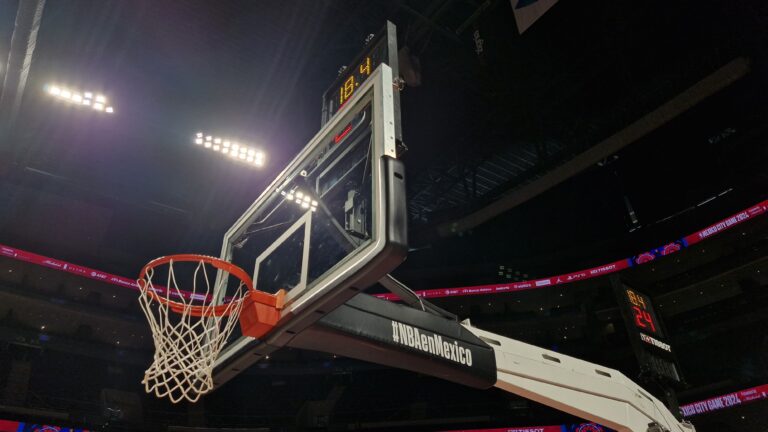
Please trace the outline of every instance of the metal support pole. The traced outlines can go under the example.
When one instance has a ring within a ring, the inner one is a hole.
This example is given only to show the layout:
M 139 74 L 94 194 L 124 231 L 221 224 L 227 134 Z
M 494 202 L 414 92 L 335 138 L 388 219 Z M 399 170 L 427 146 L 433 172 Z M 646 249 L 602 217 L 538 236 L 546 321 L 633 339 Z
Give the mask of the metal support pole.
M 16 17 L 14 30 L 12 36 L 8 58 L 5 69 L 5 75 L 0 95 L 0 151 L 3 144 L 13 142 L 9 139 L 10 133 L 19 111 L 24 93 L 40 26 L 45 0 L 20 0 Z

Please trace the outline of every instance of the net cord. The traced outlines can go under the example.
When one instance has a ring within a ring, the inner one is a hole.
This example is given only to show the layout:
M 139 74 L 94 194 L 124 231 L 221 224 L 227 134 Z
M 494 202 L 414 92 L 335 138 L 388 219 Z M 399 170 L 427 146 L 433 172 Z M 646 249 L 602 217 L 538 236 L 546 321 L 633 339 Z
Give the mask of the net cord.
M 145 277 L 139 284 L 141 289 L 140 304 L 151 328 L 155 351 L 152 364 L 146 371 L 142 381 L 146 392 L 161 397 L 168 397 L 174 404 L 184 400 L 195 402 L 214 388 L 212 375 L 215 361 L 230 336 L 239 317 L 248 288 L 244 281 L 240 280 L 236 291 L 222 313 L 215 313 L 210 301 L 225 290 L 229 277 L 221 277 L 211 293 L 210 281 L 204 260 L 200 260 L 193 274 L 193 289 L 190 295 L 179 288 L 173 266 L 174 260 L 169 260 L 168 273 L 163 301 L 154 297 L 159 294 L 152 284 L 155 268 L 148 269 Z M 198 279 L 201 273 L 205 284 L 205 292 L 197 292 Z M 193 305 L 194 298 L 202 298 L 206 303 L 202 306 Z M 171 300 L 172 292 L 177 299 Z M 189 295 L 188 301 L 184 294 Z

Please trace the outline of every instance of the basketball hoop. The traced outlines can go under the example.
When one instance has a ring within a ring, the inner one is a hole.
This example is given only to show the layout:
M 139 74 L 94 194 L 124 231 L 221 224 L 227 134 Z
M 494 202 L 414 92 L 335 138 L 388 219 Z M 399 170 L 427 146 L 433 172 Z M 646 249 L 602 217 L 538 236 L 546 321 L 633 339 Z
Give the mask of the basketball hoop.
M 168 397 L 174 404 L 184 399 L 194 403 L 203 395 L 213 390 L 213 365 L 235 327 L 235 323 L 239 321 L 243 335 L 260 338 L 276 325 L 286 292 L 282 290 L 274 295 L 256 290 L 250 277 L 241 268 L 220 259 L 202 255 L 184 254 L 162 257 L 151 261 L 141 270 L 138 280 L 140 291 L 139 301 L 149 323 L 154 341 L 155 351 L 152 364 L 145 372 L 142 382 L 147 393 L 153 393 L 158 397 Z M 162 277 L 166 280 L 165 287 L 153 285 L 153 277 Z M 174 263 L 191 263 L 180 270 L 174 271 Z M 209 274 L 216 280 L 212 283 Z

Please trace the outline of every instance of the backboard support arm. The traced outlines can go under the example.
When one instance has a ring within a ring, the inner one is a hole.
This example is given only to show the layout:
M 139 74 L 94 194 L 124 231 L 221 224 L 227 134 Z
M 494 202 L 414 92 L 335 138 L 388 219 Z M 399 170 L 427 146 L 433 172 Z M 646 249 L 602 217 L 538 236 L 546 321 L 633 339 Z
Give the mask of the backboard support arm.
M 496 387 L 579 417 L 596 422 L 621 432 L 695 432 L 694 427 L 687 422 L 679 422 L 664 404 L 618 371 L 508 338 L 473 327 L 466 321 L 462 323 L 425 311 L 375 298 L 365 294 L 359 294 L 292 339 L 288 346 L 326 352 L 408 370 L 477 388 Z

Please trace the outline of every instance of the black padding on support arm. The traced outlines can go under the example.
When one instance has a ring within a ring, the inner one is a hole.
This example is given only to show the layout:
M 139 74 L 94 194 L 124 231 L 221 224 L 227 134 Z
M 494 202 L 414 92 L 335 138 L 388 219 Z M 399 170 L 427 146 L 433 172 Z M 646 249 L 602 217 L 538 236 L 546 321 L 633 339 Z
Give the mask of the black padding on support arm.
M 433 376 L 450 381 L 477 388 L 490 388 L 496 383 L 496 364 L 493 350 L 490 346 L 456 322 L 433 314 L 363 294 L 359 294 L 321 319 L 315 324 L 294 337 L 288 345 L 292 347 L 327 352 Z

